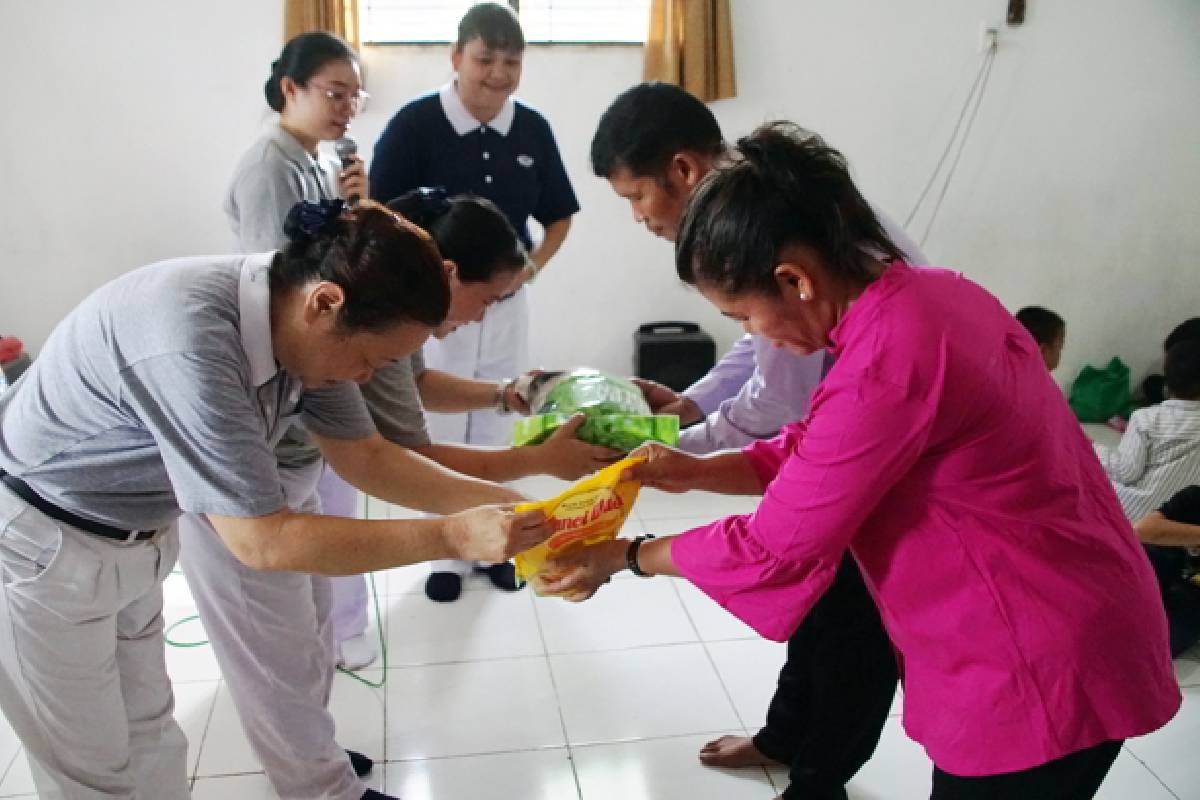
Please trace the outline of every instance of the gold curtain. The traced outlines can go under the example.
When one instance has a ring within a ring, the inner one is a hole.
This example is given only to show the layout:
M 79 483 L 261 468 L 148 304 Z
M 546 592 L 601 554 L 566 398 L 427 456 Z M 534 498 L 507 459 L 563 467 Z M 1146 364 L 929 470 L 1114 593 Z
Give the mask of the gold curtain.
M 678 85 L 702 100 L 709 101 L 733 97 L 736 93 L 734 74 L 730 0 L 651 0 L 650 30 L 645 47 L 644 79 L 662 81 Z
M 361 44 L 359 20 L 359 0 L 284 0 L 284 42 L 300 34 L 312 31 L 326 31 L 340 35 L 358 51 Z

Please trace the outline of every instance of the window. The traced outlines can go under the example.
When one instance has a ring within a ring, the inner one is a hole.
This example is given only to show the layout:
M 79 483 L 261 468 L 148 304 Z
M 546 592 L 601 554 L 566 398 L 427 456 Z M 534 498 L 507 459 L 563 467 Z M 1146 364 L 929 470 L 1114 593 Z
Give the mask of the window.
M 527 41 L 562 43 L 644 43 L 649 25 L 649 0 L 519 0 L 519 17 Z M 362 38 L 365 43 L 398 43 L 449 42 L 455 39 L 459 20 L 475 0 L 363 0 Z

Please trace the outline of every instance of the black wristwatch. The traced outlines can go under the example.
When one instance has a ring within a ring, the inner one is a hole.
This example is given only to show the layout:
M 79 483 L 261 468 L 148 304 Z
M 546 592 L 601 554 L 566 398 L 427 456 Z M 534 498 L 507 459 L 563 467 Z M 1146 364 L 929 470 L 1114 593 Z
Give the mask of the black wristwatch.
M 645 578 L 652 576 L 641 570 L 638 560 L 638 555 L 641 544 L 647 540 L 655 538 L 654 534 L 644 534 L 636 537 L 630 541 L 626 551 L 626 567 L 636 576 Z

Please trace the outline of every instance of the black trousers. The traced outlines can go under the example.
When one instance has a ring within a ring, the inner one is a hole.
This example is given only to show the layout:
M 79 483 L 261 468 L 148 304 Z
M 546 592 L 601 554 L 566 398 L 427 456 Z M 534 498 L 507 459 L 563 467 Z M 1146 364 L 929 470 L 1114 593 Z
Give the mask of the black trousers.
M 979 777 L 963 777 L 951 775 L 934 767 L 932 800 L 1092 800 L 1119 753 L 1123 741 L 1110 741 L 1027 770 L 999 775 Z
M 782 797 L 809 800 L 846 800 L 845 785 L 874 752 L 894 697 L 898 678 L 895 656 L 875 605 L 866 588 L 855 560 L 845 555 L 834 582 L 788 641 L 787 660 L 779 674 L 778 687 L 768 709 L 766 725 L 753 739 L 761 753 L 790 767 L 790 784 Z
M 1184 577 L 1185 570 L 1192 567 L 1192 560 L 1185 548 L 1145 544 L 1143 547 L 1155 571 L 1168 622 L 1170 651 L 1173 658 L 1180 656 L 1200 640 L 1200 588 Z

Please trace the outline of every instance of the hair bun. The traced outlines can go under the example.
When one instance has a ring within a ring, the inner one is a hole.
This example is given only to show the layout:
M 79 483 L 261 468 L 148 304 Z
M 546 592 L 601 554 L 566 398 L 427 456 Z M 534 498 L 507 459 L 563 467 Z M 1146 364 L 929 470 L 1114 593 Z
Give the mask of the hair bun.
M 302 201 L 297 203 L 290 209 L 283 226 L 284 232 L 291 241 L 303 243 L 312 240 L 320 236 L 333 221 L 339 218 L 346 207 L 344 201 L 340 199 L 322 200 L 317 203 Z

